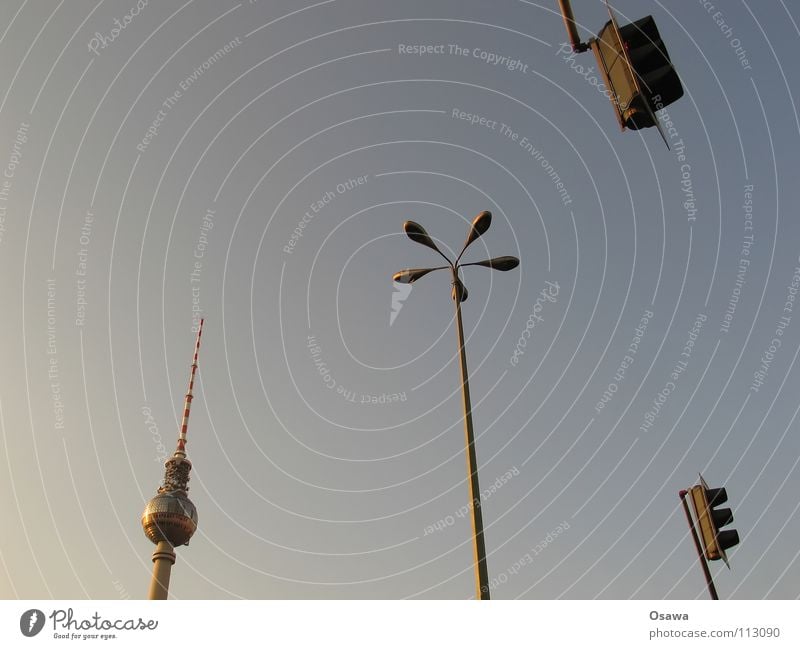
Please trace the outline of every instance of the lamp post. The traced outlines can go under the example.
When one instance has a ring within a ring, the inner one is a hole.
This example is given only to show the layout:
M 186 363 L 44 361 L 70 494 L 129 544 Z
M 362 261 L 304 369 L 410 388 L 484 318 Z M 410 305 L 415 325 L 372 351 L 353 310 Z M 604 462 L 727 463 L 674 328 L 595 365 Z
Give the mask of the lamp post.
M 516 257 L 508 256 L 498 257 L 478 262 L 459 264 L 460 260 L 469 245 L 487 231 L 491 223 L 491 212 L 483 211 L 473 219 L 467 238 L 460 253 L 454 262 L 442 253 L 422 226 L 412 221 L 405 221 L 404 230 L 410 239 L 434 250 L 447 261 L 448 266 L 402 270 L 393 276 L 394 281 L 411 284 L 427 274 L 436 270 L 450 269 L 452 277 L 452 289 L 451 296 L 455 304 L 456 321 L 462 390 L 467 469 L 470 491 L 470 507 L 473 532 L 473 560 L 475 572 L 476 592 L 476 599 L 486 600 L 490 599 L 489 585 L 479 487 L 470 395 L 461 310 L 461 303 L 467 299 L 468 292 L 459 276 L 459 269 L 465 266 L 482 266 L 502 271 L 508 271 L 518 266 L 519 261 Z

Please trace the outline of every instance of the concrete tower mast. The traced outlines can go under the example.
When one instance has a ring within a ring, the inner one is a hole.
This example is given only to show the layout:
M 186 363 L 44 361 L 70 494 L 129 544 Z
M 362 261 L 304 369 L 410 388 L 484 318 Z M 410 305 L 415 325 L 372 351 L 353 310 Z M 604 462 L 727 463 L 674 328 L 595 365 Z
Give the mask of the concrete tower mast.
M 174 550 L 175 546 L 188 544 L 197 527 L 198 518 L 196 508 L 187 495 L 189 476 L 192 465 L 186 455 L 185 447 L 190 409 L 193 396 L 193 386 L 198 363 L 198 358 L 203 322 L 201 318 L 198 329 L 188 389 L 186 394 L 182 421 L 176 449 L 172 457 L 165 462 L 165 474 L 163 483 L 154 497 L 148 501 L 142 516 L 142 524 L 145 535 L 157 546 L 152 556 L 154 566 L 148 595 L 148 599 L 167 599 L 171 569 L 176 557 Z

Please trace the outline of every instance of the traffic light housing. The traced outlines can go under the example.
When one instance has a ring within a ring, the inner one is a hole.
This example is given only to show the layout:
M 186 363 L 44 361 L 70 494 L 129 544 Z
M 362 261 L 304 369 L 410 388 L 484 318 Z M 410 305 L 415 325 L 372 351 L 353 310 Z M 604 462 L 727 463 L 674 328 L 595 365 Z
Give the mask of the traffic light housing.
M 725 530 L 719 529 L 732 523 L 734 519 L 730 508 L 718 508 L 727 501 L 727 493 L 725 488 L 710 489 L 701 477 L 701 484 L 691 488 L 690 492 L 704 548 L 706 559 L 711 560 L 723 559 L 728 564 L 727 557 L 725 551 L 739 543 L 738 533 L 735 529 Z
M 606 82 L 608 93 L 621 127 L 635 130 L 658 125 L 655 112 L 679 99 L 683 94 L 683 89 L 652 15 L 620 27 L 612 14 L 612 19 L 607 22 L 596 38 L 591 40 L 590 45 Z

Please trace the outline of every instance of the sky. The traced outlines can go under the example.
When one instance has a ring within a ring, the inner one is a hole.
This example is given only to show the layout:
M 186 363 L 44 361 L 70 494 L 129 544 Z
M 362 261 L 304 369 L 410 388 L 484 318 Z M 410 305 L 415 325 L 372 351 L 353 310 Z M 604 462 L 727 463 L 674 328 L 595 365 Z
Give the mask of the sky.
M 0 473 L 0 596 L 9 599 L 143 598 L 150 580 L 152 545 L 141 532 L 140 513 L 163 479 L 163 462 L 175 447 L 198 319 L 206 318 L 187 447 L 193 466 L 189 494 L 200 515 L 190 546 L 178 548 L 169 594 L 176 599 L 464 599 L 474 596 L 471 531 L 454 311 L 447 272 L 435 272 L 409 287 L 392 285 L 393 272 L 440 264 L 438 255 L 404 236 L 404 220 L 420 222 L 447 254 L 458 254 L 473 216 L 490 209 L 492 226 L 464 255 L 467 262 L 503 255 L 519 256 L 520 268 L 504 273 L 477 266 L 462 270 L 470 298 L 462 305 L 491 593 L 495 599 L 705 599 L 708 595 L 678 493 L 704 479 L 713 487 L 726 487 L 741 543 L 711 566 L 722 599 L 796 599 L 800 593 L 800 405 L 800 250 L 798 140 L 797 8 L 782 2 L 614 2 L 620 24 L 653 15 L 683 84 L 684 96 L 659 113 L 670 148 L 654 128 L 621 132 L 590 52 L 571 56 L 556 2 L 449 0 L 76 1 L 6 0 L 0 13 Z M 582 39 L 587 40 L 609 20 L 604 2 L 573 0 Z

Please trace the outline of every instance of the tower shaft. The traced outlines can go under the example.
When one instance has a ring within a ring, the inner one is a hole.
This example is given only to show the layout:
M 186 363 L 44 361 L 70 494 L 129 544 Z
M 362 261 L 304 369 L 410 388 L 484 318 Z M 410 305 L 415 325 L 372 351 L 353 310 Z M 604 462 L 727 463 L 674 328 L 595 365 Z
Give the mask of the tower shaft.
M 148 593 L 148 599 L 153 600 L 164 600 L 168 599 L 168 591 L 172 565 L 175 563 L 176 555 L 172 546 L 168 541 L 160 541 L 157 545 L 152 557 L 153 563 L 153 572 Z

